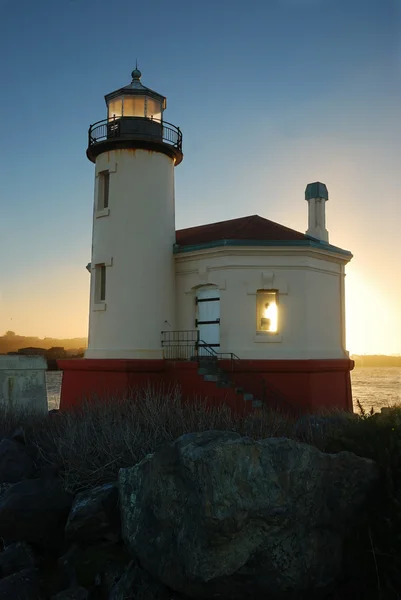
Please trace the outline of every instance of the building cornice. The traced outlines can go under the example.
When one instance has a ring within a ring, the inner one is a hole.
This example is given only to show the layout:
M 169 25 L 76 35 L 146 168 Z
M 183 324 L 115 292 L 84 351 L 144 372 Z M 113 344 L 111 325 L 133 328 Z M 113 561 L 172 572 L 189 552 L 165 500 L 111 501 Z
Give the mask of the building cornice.
M 348 263 L 353 257 L 352 253 L 327 243 L 311 240 L 279 241 L 260 241 L 238 240 L 218 240 L 220 241 L 197 245 L 187 246 L 174 245 L 174 252 L 176 261 L 183 261 L 206 256 L 209 258 L 221 256 L 245 256 L 268 255 L 280 256 L 299 255 L 331 261 L 343 264 Z

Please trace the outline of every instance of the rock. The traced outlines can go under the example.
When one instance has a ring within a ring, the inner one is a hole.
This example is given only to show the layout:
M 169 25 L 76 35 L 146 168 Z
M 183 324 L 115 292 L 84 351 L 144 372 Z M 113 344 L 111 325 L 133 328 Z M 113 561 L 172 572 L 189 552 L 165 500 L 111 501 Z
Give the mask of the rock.
M 119 580 L 112 589 L 108 600 L 128 600 L 135 599 L 135 595 L 136 585 L 138 577 L 138 572 L 137 565 L 135 561 L 131 561 L 127 568 L 125 572 Z
M 0 600 L 40 600 L 41 596 L 40 591 L 40 579 L 38 569 L 25 569 L 17 573 L 0 580 Z
M 48 479 L 53 479 L 58 477 L 59 473 L 59 469 L 58 465 L 47 462 L 45 463 L 43 462 L 39 467 L 39 475 L 43 480 Z
M 61 587 L 68 588 L 77 584 L 77 580 L 76 565 L 82 562 L 82 551 L 78 544 L 73 544 L 64 555 L 63 555 L 57 560 L 58 571 Z
M 116 544 L 107 543 L 92 545 L 85 548 L 75 544 L 69 549 L 67 553 L 58 560 L 58 568 L 61 585 L 61 587 L 70 587 L 79 585 L 88 589 L 95 586 L 107 597 L 115 583 L 122 575 L 125 571 L 131 559 L 130 555 L 122 543 Z
M 24 445 L 26 445 L 26 438 L 24 429 L 22 427 L 18 427 L 14 432 L 11 437 L 13 440 L 18 442 Z
M 59 545 L 64 537 L 64 529 L 72 503 L 72 496 L 64 490 L 60 481 L 54 477 L 47 479 L 32 479 L 19 482 L 8 488 L 0 498 L 0 536 L 8 543 L 19 541 L 25 541 L 50 551 Z
M 15 439 L 3 438 L 0 442 L 0 483 L 16 483 L 22 480 L 27 479 L 33 476 L 35 470 L 33 460 L 28 454 L 25 444 Z
M 347 528 L 365 502 L 367 494 L 379 479 L 378 469 L 374 462 L 346 452 L 326 454 L 313 447 L 285 438 L 272 438 L 256 441 L 228 432 L 210 431 L 185 435 L 146 458 L 133 467 L 119 470 L 119 482 L 123 539 L 129 549 L 152 576 L 168 587 L 192 598 L 242 599 L 250 597 L 275 599 L 299 597 L 312 591 L 329 589 L 341 574 L 343 554 L 342 549 Z
M 4 493 L 14 484 L 8 483 L 0 483 L 0 497 L 4 495 Z
M 24 542 L 18 542 L 5 547 L 3 551 L 0 554 L 0 577 L 6 577 L 25 569 L 34 567 L 36 562 L 32 548 Z
M 145 600 L 149 599 L 156 600 L 170 600 L 172 597 L 170 591 L 162 584 L 152 579 L 135 561 L 131 561 L 123 575 L 115 585 L 108 596 L 108 600 Z
M 102 592 L 104 596 L 108 598 L 110 593 L 114 588 L 118 581 L 119 582 L 125 573 L 129 562 L 130 557 L 127 553 L 127 559 L 125 563 L 113 563 L 106 565 L 103 572 L 99 574 L 98 585 Z
M 118 487 L 117 483 L 109 483 L 77 494 L 74 499 L 71 511 L 69 515 L 65 530 L 67 539 L 83 542 L 87 544 L 103 541 L 116 542 L 121 539 L 121 528 L 118 501 Z
M 90 597 L 88 592 L 84 587 L 76 586 L 60 592 L 52 597 L 51 600 L 86 600 Z

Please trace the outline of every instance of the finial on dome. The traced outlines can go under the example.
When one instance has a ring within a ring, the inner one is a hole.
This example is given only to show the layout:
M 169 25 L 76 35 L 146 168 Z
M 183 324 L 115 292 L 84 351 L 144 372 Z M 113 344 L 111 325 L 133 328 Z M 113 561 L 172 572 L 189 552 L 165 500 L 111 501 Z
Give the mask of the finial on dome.
M 135 68 L 131 73 L 133 81 L 135 80 L 139 81 L 140 79 L 142 74 L 140 70 L 138 68 L 138 64 L 136 59 L 136 64 Z

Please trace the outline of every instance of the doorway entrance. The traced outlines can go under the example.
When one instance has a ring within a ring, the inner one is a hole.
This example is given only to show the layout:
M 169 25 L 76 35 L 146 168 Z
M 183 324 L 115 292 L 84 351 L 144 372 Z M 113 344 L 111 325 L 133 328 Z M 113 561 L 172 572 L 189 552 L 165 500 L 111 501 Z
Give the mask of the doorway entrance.
M 199 355 L 211 355 L 206 349 L 202 349 L 202 344 L 212 347 L 217 352 L 219 352 L 220 346 L 220 294 L 218 288 L 210 288 L 204 289 L 200 288 L 197 292 L 196 300 L 197 312 L 196 326 L 199 331 Z

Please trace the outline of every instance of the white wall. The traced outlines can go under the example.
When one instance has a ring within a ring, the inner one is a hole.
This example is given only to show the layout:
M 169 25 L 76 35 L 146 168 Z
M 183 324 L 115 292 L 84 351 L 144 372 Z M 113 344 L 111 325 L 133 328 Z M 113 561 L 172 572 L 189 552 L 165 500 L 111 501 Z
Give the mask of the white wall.
M 96 161 L 95 198 L 93 229 L 91 288 L 88 350 L 84 356 L 88 358 L 161 358 L 160 332 L 166 328 L 165 320 L 175 329 L 175 270 L 172 250 L 175 239 L 174 194 L 174 161 L 165 154 L 143 150 L 122 149 L 101 154 Z M 109 207 L 105 210 L 97 212 L 98 172 L 110 170 Z M 96 301 L 94 269 L 97 263 L 106 263 L 106 299 L 104 303 Z
M 36 415 L 42 416 L 48 413 L 48 406 L 45 373 L 47 369 L 47 361 L 41 356 L 18 356 L 0 356 L 0 408 L 3 414 L 7 412 L 18 414 L 22 413 L 32 416 Z
M 343 358 L 348 356 L 345 347 L 344 335 L 342 285 L 344 259 L 340 256 L 331 256 L 319 250 L 296 248 L 290 249 L 269 247 L 213 249 L 176 255 L 177 319 L 177 329 L 194 329 L 196 286 L 215 284 L 220 289 L 221 301 L 221 352 L 235 352 L 240 358 L 271 359 Z M 256 334 L 256 293 L 257 289 L 279 289 L 279 330 L 277 334 Z

